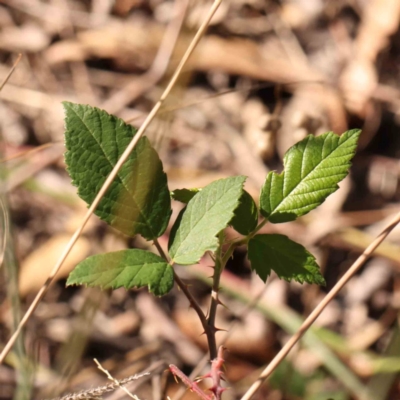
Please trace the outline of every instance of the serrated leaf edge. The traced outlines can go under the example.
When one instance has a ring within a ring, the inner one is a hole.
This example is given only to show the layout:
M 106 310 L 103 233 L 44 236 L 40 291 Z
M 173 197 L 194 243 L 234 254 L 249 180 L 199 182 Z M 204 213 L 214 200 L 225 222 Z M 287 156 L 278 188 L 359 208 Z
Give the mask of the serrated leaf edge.
M 320 164 L 326 160 L 330 156 L 326 156 L 325 158 L 321 159 L 319 163 L 315 165 L 313 169 L 306 175 L 284 196 L 282 200 L 275 209 L 272 209 L 271 200 L 271 195 L 269 199 L 270 203 L 270 210 L 271 210 L 266 218 L 268 218 L 273 214 L 279 211 L 280 208 L 282 208 L 286 200 L 291 196 L 296 196 L 296 194 L 293 195 L 292 192 L 298 188 L 298 186 L 305 182 L 306 182 L 307 176 L 311 174 Z M 329 155 L 341 148 L 343 144 L 352 139 L 358 140 L 357 139 L 361 132 L 358 128 L 344 132 L 349 134 L 349 136 L 346 140 L 339 144 Z M 285 184 L 285 177 L 284 179 L 285 171 L 284 169 L 281 173 L 277 173 L 272 171 L 268 174 L 266 182 L 271 175 L 271 180 L 270 187 L 272 184 L 273 175 L 274 176 L 283 178 L 283 184 Z M 318 202 L 316 203 L 311 203 L 306 206 L 296 208 L 288 210 L 285 210 L 285 212 L 292 212 L 307 208 L 315 204 L 318 205 L 322 203 Z M 325 191 L 330 189 L 318 189 L 312 192 L 308 192 L 305 194 L 313 193 L 319 191 Z M 327 139 L 329 135 L 337 135 L 332 132 L 328 132 L 325 135 Z M 335 174 L 329 176 L 315 179 L 329 178 L 336 175 L 343 175 L 341 174 Z M 285 154 L 284 161 L 284 168 L 287 158 Z M 357 144 L 356 142 L 353 146 L 346 146 L 356 148 Z M 352 166 L 351 165 L 351 161 L 348 161 L 348 167 Z M 351 153 L 348 153 L 346 155 L 342 155 L 339 157 L 345 157 Z M 264 210 L 260 207 L 260 211 L 266 214 Z M 307 138 L 313 137 L 313 135 L 308 135 Z M 335 168 L 338 166 L 328 167 L 329 168 Z M 353 150 L 350 152 L 354 154 L 355 153 Z M 303 156 L 302 162 L 303 164 L 304 154 Z M 336 183 L 336 191 L 338 187 Z M 343 137 L 343 134 L 338 140 Z M 291 150 L 289 149 L 286 154 Z M 300 193 L 299 196 L 304 194 Z M 353 133 L 350 135 L 351 132 L 355 132 Z M 272 188 L 270 190 L 272 193 Z
M 91 130 L 84 121 L 78 114 L 73 107 L 78 106 L 85 107 L 85 105 L 69 102 L 64 100 L 62 103 L 64 107 L 65 115 L 65 131 L 70 131 L 67 126 L 68 110 L 72 111 L 85 127 L 94 139 L 102 151 L 105 159 L 106 159 L 111 167 L 111 170 L 113 170 L 115 166 L 108 158 L 103 148 Z M 139 212 L 145 222 L 139 221 L 134 221 L 133 223 L 138 225 L 142 225 L 146 226 L 153 235 L 153 239 L 159 237 L 154 232 L 149 220 L 140 208 L 136 200 L 129 189 L 126 185 L 124 181 L 120 176 L 118 171 L 116 177 L 124 188 L 131 196 L 130 196 L 136 205 Z M 110 118 L 114 119 L 118 122 L 129 127 L 123 120 L 113 115 L 102 109 L 92 106 L 86 105 L 97 112 L 103 112 Z M 137 146 L 140 141 L 147 142 L 150 148 L 154 150 L 151 145 L 147 138 L 144 136 L 139 139 Z M 74 186 L 78 188 L 78 194 L 80 189 L 78 184 L 75 179 L 70 180 Z M 64 159 L 66 160 L 68 154 L 70 150 L 65 151 Z M 70 171 L 67 162 L 65 161 L 67 165 L 67 171 Z M 106 199 L 116 202 L 114 199 L 108 198 Z M 118 218 L 125 219 L 120 215 L 118 215 Z M 162 167 L 162 174 L 166 175 L 163 169 Z M 136 134 L 138 132 L 134 132 L 132 139 Z M 130 155 L 135 151 L 135 147 L 130 154 Z M 110 215 L 116 215 L 110 213 Z M 85 150 L 89 151 L 88 149 Z

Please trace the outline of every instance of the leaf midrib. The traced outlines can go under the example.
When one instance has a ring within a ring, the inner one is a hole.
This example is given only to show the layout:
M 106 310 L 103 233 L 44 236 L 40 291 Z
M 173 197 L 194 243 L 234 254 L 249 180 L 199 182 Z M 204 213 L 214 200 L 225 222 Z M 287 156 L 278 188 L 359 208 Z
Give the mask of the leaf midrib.
M 202 220 L 203 220 L 205 212 L 204 214 L 203 212 L 203 216 L 197 221 L 193 227 L 192 227 L 191 223 L 190 225 L 191 227 L 189 232 L 180 244 L 175 253 L 175 258 L 178 253 L 179 250 L 182 246 L 187 240 L 189 236 Z M 206 210 L 206 212 L 210 212 L 217 204 L 217 203 L 224 195 L 228 194 L 230 190 L 227 191 L 222 193 L 222 194 L 218 200 L 214 203 L 210 209 Z M 208 202 L 210 196 L 207 196 L 206 202 Z M 192 212 L 190 215 L 190 219 L 192 216 Z M 179 233 L 180 238 L 181 237 L 181 233 Z M 235 189 L 233 186 L 231 189 Z M 178 233 L 180 230 L 181 229 L 178 229 Z M 214 236 L 213 239 L 215 238 Z
M 137 209 L 145 221 L 147 227 L 150 231 L 153 237 L 153 239 L 157 237 L 156 236 L 153 231 L 153 230 L 149 221 L 145 215 L 139 207 L 137 202 L 135 198 L 132 194 L 128 189 L 121 177 L 119 176 L 120 171 L 119 170 L 116 176 L 121 183 L 124 188 L 128 193 L 136 205 Z M 106 160 L 108 161 L 112 169 L 115 167 L 109 159 L 106 153 L 101 144 L 97 139 L 90 128 L 89 127 L 83 119 L 76 111 L 76 110 L 70 107 L 70 108 L 81 121 L 96 142 L 98 144 L 104 155 Z M 100 117 L 99 115 L 101 123 L 102 125 L 101 116 Z M 138 222 L 134 221 L 135 225 Z M 85 109 L 83 113 L 86 113 Z M 117 136 L 116 134 L 115 137 Z M 131 152 L 130 155 L 132 154 Z
M 346 140 L 337 147 L 330 153 L 329 152 L 328 156 L 320 160 L 318 164 L 305 176 L 298 182 L 282 200 L 276 207 L 276 208 L 272 210 L 271 197 L 270 195 L 270 207 L 272 211 L 271 211 L 270 215 L 271 215 L 276 212 L 281 208 L 282 208 L 285 202 L 292 194 L 292 192 L 296 190 L 301 183 L 305 181 L 307 177 L 315 171 L 319 165 L 327 159 L 336 151 L 343 145 L 349 141 L 352 137 L 353 139 L 353 135 Z M 306 146 L 302 154 L 302 165 L 303 163 L 304 157 L 304 153 L 307 147 L 308 146 Z M 284 186 L 285 178 L 285 170 L 283 173 L 283 184 Z M 338 166 L 334 166 L 330 168 L 340 167 Z M 325 138 L 324 143 L 324 145 L 326 140 Z M 299 195 L 303 195 L 305 194 L 301 194 Z M 272 185 L 272 180 L 271 183 Z M 282 189 L 283 191 L 283 186 Z

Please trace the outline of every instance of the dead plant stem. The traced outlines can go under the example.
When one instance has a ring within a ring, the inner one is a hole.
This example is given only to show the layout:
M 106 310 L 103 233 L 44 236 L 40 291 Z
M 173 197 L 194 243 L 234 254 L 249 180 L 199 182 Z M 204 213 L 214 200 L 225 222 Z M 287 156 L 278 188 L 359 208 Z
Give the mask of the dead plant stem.
M 159 80 L 163 77 L 166 72 L 175 48 L 185 17 L 189 1 L 187 0 L 175 0 L 174 11 L 174 16 L 169 23 L 167 27 L 158 51 L 150 68 L 145 73 L 133 80 L 126 86 L 116 93 L 100 106 L 112 113 L 118 114 L 126 105 L 135 100 L 146 91 L 155 86 Z
M 29 319 L 44 296 L 57 273 L 82 232 L 86 224 L 111 184 L 116 177 L 119 171 L 151 122 L 154 118 L 176 83 L 186 63 L 205 32 L 212 18 L 219 6 L 222 0 L 214 0 L 214 1 L 206 17 L 186 51 L 168 85 L 158 101 L 155 105 L 122 155 L 106 180 L 100 190 L 84 217 L 80 227 L 75 231 L 62 255 L 52 270 L 45 283 L 39 291 L 25 314 L 21 320 L 17 328 L 5 346 L 0 355 L 0 364 L 2 363 L 14 344 L 18 336 Z
M 367 260 L 375 250 L 386 238 L 389 234 L 400 221 L 400 212 L 385 228 L 365 250 L 342 277 L 302 324 L 298 330 L 283 347 L 261 374 L 257 380 L 252 385 L 242 397 L 241 400 L 250 400 L 251 398 L 261 386 L 265 379 L 269 377 L 271 374 L 284 359 L 291 350 L 321 314 L 326 307 L 330 302 L 355 274 L 359 269 Z M 364 394 L 364 399 L 367 398 L 367 394 Z
M 0 92 L 6 84 L 10 78 L 14 71 L 21 59 L 22 55 L 21 53 L 20 53 L 17 58 L 10 70 L 9 72 L 3 81 L 0 85 Z
M 257 304 L 262 296 L 266 290 L 266 286 L 264 286 L 262 290 L 251 300 L 239 314 L 233 314 L 238 317 L 231 324 L 229 328 L 225 333 L 225 334 L 221 342 L 222 347 L 227 341 L 232 334 L 234 328 L 238 325 L 238 321 L 242 320 Z M 201 372 L 205 367 L 210 360 L 206 354 L 197 364 L 189 376 L 190 380 L 194 380 Z M 179 400 L 183 397 L 185 393 L 185 389 L 179 389 L 179 391 L 174 395 L 173 400 Z

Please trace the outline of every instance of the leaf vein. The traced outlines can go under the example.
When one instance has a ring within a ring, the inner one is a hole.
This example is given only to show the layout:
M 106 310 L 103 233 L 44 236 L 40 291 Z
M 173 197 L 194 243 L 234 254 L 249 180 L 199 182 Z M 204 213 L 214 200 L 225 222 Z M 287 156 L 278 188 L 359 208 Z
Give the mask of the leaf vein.
M 154 238 L 156 236 L 153 231 L 151 224 L 147 217 L 139 207 L 137 202 L 135 198 L 125 185 L 125 183 L 122 179 L 118 172 L 117 176 L 118 180 L 120 180 L 122 185 L 124 188 L 128 193 L 137 206 L 140 214 L 143 218 L 145 221 L 144 225 L 147 225 L 147 227 L 150 231 Z M 80 115 L 72 108 L 70 108 L 81 121 L 91 135 L 97 143 L 102 151 L 105 157 L 105 158 L 109 163 L 112 169 L 116 166 L 112 164 L 107 155 L 100 142 L 99 142 L 94 134 L 86 123 Z M 101 117 L 99 117 L 97 112 L 96 111 L 96 115 L 101 121 Z M 115 133 L 115 123 L 113 126 L 113 130 Z

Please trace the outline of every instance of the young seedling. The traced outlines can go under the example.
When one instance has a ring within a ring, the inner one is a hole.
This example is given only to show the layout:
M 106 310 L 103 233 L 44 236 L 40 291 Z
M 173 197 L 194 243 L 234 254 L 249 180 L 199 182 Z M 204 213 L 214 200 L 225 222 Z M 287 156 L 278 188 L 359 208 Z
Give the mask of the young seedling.
M 301 245 L 281 234 L 258 234 L 259 230 L 267 223 L 280 223 L 292 221 L 316 208 L 332 193 L 338 189 L 338 184 L 347 174 L 355 152 L 360 130 L 350 130 L 340 136 L 330 132 L 317 137 L 310 135 L 289 149 L 284 158 L 284 171 L 279 174 L 272 172 L 268 174 L 260 193 L 259 211 L 254 200 L 243 188 L 246 176 L 238 176 L 217 180 L 201 189 L 182 189 L 169 193 L 167 178 L 160 158 L 146 137 L 142 137 L 97 207 L 95 213 L 112 227 L 129 236 L 139 234 L 156 245 L 159 255 L 144 250 L 130 249 L 92 256 L 78 264 L 68 278 L 67 285 L 75 284 L 115 289 L 121 287 L 128 289 L 146 286 L 155 296 L 163 296 L 172 289 L 175 281 L 186 295 L 199 317 L 208 341 L 211 360 L 218 360 L 215 321 L 218 303 L 220 276 L 236 247 L 246 245 L 251 267 L 265 283 L 272 270 L 282 279 L 323 285 L 325 282 L 314 256 Z M 120 119 L 94 107 L 64 102 L 66 114 L 66 160 L 68 171 L 80 197 L 90 205 L 123 152 L 136 133 L 135 129 Z M 188 265 L 197 264 L 207 251 L 215 261 L 210 306 L 206 317 L 174 270 L 174 264 Z M 166 231 L 171 215 L 171 199 L 187 204 L 174 222 L 170 235 L 167 255 L 162 250 L 157 240 Z M 241 235 L 234 241 L 227 242 L 223 231 L 230 225 Z M 222 395 L 211 391 L 216 399 Z

